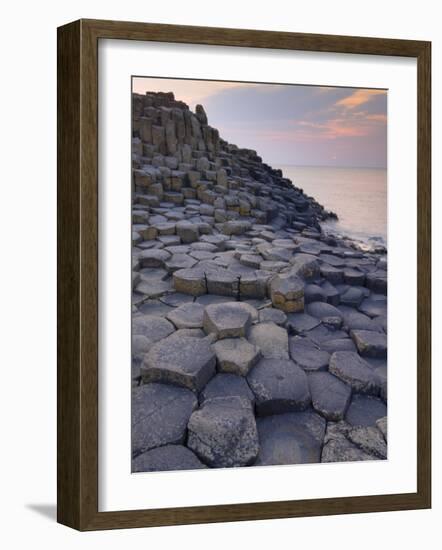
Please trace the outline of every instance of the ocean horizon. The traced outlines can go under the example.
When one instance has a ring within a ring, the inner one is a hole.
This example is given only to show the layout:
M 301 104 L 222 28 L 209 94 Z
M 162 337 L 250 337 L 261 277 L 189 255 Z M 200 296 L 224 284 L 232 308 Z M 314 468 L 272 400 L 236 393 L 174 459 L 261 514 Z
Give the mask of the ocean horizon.
M 328 220 L 321 224 L 324 231 L 350 237 L 368 243 L 377 242 L 387 246 L 387 170 L 382 168 L 341 167 L 329 166 L 301 166 L 273 164 L 273 166 L 282 170 L 284 177 L 289 178 L 296 187 L 303 189 L 306 194 L 314 198 L 328 210 L 337 214 L 338 220 Z

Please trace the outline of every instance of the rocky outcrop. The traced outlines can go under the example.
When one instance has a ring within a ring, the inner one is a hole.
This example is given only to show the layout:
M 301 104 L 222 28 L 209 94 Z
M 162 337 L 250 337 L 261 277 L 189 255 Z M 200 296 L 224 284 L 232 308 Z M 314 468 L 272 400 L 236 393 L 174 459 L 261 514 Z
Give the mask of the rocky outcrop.
M 133 94 L 133 131 L 132 154 L 133 180 L 132 431 L 133 472 L 351 460 L 373 460 L 387 457 L 387 286 L 387 262 L 384 254 L 359 250 L 351 241 L 323 235 L 320 222 L 329 216 L 324 208 L 276 170 L 265 164 L 256 152 L 227 143 L 211 125 L 202 105 L 193 112 L 170 93 Z

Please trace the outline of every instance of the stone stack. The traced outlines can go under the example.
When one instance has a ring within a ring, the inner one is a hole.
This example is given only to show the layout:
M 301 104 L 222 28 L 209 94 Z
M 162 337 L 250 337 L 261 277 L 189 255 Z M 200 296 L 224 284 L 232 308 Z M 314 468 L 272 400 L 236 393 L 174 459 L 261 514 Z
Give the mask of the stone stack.
M 132 373 L 133 385 L 132 446 L 134 471 L 378 459 L 386 457 L 387 345 L 387 263 L 385 253 L 359 251 L 352 242 L 323 235 L 319 223 L 329 215 L 322 206 L 261 160 L 255 151 L 239 148 L 222 140 L 217 130 L 209 125 L 203 106 L 197 106 L 194 113 L 170 93 L 133 94 L 133 304 Z

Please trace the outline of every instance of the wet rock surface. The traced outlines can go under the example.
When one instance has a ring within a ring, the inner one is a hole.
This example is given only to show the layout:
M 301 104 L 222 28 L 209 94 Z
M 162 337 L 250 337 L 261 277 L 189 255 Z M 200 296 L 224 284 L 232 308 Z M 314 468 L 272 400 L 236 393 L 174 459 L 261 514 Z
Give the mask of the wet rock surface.
M 168 92 L 133 96 L 133 190 L 132 395 L 132 468 L 133 472 L 382 459 L 387 457 L 387 259 L 383 250 L 369 252 L 348 239 L 324 235 L 320 223 L 329 216 L 322 206 L 268 165 L 254 151 L 226 143 L 210 125 L 201 105 L 194 112 Z

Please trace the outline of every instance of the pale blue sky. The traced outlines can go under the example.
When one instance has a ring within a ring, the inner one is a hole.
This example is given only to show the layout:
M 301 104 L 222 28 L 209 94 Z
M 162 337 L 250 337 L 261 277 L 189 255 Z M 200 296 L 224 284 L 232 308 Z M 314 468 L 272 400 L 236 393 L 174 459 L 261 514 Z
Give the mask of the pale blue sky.
M 347 166 L 385 168 L 387 161 L 387 91 L 380 90 L 310 86 L 261 84 L 150 78 L 134 78 L 133 89 L 137 92 L 153 91 L 174 92 L 176 99 L 184 101 L 194 110 L 196 103 L 201 103 L 207 112 L 209 124 L 219 129 L 222 138 L 241 147 L 256 149 L 266 163 L 277 165 Z

